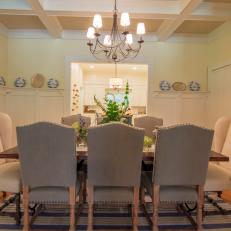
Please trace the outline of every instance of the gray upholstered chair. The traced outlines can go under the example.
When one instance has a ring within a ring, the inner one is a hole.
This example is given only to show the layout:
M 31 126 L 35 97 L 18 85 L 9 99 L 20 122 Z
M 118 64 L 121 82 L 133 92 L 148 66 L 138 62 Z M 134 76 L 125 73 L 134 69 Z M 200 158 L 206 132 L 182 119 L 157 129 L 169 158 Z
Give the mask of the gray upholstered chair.
M 64 117 L 62 117 L 61 122 L 61 123 L 65 125 L 72 126 L 73 123 L 76 122 L 80 122 L 81 118 L 85 123 L 85 127 L 87 128 L 90 127 L 91 123 L 91 118 L 86 116 L 80 115 L 82 114 L 78 114 L 76 115 L 72 115 Z
M 42 204 L 51 203 L 68 203 L 70 207 L 70 230 L 75 231 L 75 210 L 76 196 L 79 191 L 79 186 L 76 175 L 77 162 L 76 157 L 75 134 L 74 129 L 62 125 L 45 122 L 40 122 L 27 126 L 17 127 L 17 135 L 19 154 L 21 166 L 23 189 L 24 223 L 24 231 L 29 230 L 29 218 L 28 207 L 29 203 L 38 203 Z
M 158 230 L 158 208 L 160 202 L 171 202 L 176 203 L 193 202 L 197 202 L 197 230 L 202 230 L 202 210 L 204 198 L 204 193 L 203 189 L 206 177 L 213 135 L 213 131 L 192 125 L 177 125 L 177 126 L 166 128 L 160 128 L 157 132 L 157 138 L 155 154 L 154 169 L 153 174 L 142 176 L 142 185 L 152 197 L 153 209 L 153 216 L 152 220 L 153 224 L 153 231 Z
M 88 230 L 93 230 L 93 204 L 103 202 L 117 202 L 121 203 L 125 202 L 133 205 L 133 229 L 137 230 L 137 218 L 141 169 L 142 151 L 143 147 L 144 131 L 143 129 L 136 128 L 117 122 L 111 123 L 89 128 L 88 137 L 88 203 L 89 207 L 88 216 Z
M 8 192 L 15 194 L 15 196 L 10 198 L 2 207 L 0 213 L 0 215 L 4 215 L 4 209 L 9 203 L 16 201 L 16 209 L 15 218 L 17 223 L 19 224 L 21 219 L 20 204 L 21 181 L 20 168 L 19 161 L 11 162 L 7 162 L 7 160 L 1 159 L 4 160 L 0 165 L 0 192 L 4 192 L 5 196 L 7 191 Z M 1 151 L 3 151 L 12 147 L 12 131 L 13 133 L 12 125 L 12 121 L 8 114 L 2 113 L 0 113 L 0 147 Z
M 153 139 L 154 139 L 154 136 L 153 131 L 158 127 L 163 126 L 163 119 L 151 116 L 146 115 L 144 116 L 134 118 L 134 125 L 135 127 L 144 128 L 145 130 L 145 136 L 147 136 Z

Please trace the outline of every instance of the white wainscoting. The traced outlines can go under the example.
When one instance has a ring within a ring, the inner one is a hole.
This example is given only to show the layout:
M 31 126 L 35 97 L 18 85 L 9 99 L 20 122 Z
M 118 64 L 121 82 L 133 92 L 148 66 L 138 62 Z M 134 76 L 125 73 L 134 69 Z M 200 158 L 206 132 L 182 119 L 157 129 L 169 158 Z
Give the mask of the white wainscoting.
M 64 114 L 64 91 L 61 89 L 30 89 L 22 88 L 24 89 L 10 88 L 2 88 L 0 91 L 0 111 L 9 114 L 13 121 L 14 132 L 13 139 L 14 145 L 16 142 L 16 135 L 15 130 L 16 126 L 18 126 L 33 123 L 39 121 L 43 121 L 60 122 L 61 118 Z
M 180 123 L 192 123 L 201 126 L 205 126 L 206 122 L 206 107 L 208 95 L 210 93 L 206 92 L 165 92 L 157 91 L 153 93 L 152 102 L 152 106 L 149 110 L 149 114 L 158 117 L 163 118 L 164 122 L 164 125 L 169 126 L 167 125 L 172 125 Z

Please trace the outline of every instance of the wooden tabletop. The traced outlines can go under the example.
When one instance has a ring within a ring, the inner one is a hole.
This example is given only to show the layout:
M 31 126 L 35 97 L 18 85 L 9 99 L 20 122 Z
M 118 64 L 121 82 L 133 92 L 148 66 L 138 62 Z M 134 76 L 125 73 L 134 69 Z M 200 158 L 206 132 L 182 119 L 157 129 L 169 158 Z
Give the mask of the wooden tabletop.
M 15 147 L 4 151 L 0 153 L 0 160 L 1 158 L 10 159 L 18 159 L 19 157 L 18 151 L 17 147 Z M 219 153 L 212 151 L 211 152 L 210 161 L 221 162 L 227 162 L 229 161 L 229 157 L 220 153 Z M 143 152 L 143 160 L 147 161 L 151 161 L 153 160 L 154 152 L 154 148 L 149 148 L 151 149 L 144 149 Z M 77 147 L 76 154 L 78 159 L 87 159 L 87 147 Z

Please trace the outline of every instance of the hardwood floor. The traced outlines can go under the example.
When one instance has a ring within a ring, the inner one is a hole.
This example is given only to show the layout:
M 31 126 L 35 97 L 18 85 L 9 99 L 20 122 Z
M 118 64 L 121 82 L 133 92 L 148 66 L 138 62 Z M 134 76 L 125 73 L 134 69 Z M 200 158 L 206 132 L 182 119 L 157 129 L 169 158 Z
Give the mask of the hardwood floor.
M 224 193 L 223 191 L 222 198 L 223 200 L 231 203 L 231 191 L 225 191 Z

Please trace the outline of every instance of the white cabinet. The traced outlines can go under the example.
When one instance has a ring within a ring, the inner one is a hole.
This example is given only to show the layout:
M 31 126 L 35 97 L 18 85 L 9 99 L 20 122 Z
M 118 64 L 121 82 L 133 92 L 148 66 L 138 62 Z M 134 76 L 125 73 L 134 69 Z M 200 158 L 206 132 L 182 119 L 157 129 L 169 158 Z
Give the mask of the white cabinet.
M 64 112 L 64 100 L 63 93 L 61 92 L 39 92 L 37 99 L 37 105 L 36 109 L 37 113 L 36 112 L 37 117 L 36 120 L 39 121 L 48 121 L 60 123 L 62 117 Z
M 6 107 L 6 111 L 12 119 L 15 126 L 33 123 L 35 120 L 35 94 L 31 91 L 11 90 L 7 90 L 6 93 L 5 101 Z
M 64 94 L 63 90 L 59 89 L 50 90 L 48 89 L 30 89 L 22 88 L 24 89 L 8 88 L 4 88 L 0 90 L 0 111 L 9 114 L 13 121 L 13 143 L 16 144 L 16 127 L 19 126 L 33 123 L 39 121 L 43 121 L 60 122 L 61 118 L 64 114 Z
M 208 96 L 208 92 L 180 92 L 182 93 L 174 92 L 154 92 L 154 96 L 151 100 L 151 110 L 148 111 L 148 114 L 162 118 L 164 121 L 164 125 L 173 125 L 179 123 L 190 123 L 201 126 L 205 126 L 206 111 L 206 107 Z

